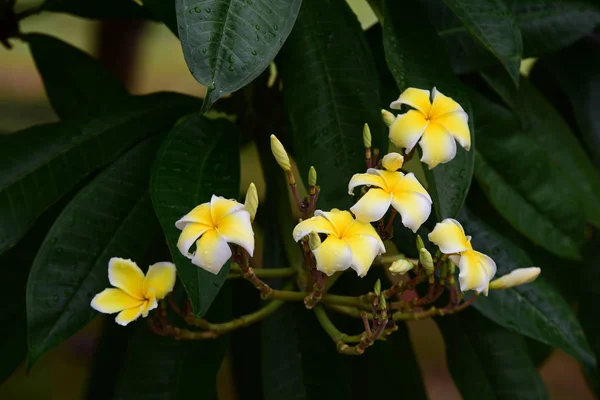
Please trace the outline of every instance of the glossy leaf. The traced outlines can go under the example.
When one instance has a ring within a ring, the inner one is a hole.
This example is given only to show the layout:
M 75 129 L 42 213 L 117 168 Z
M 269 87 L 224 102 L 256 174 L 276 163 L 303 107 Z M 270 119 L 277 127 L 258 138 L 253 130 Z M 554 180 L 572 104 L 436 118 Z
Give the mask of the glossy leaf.
M 427 22 L 422 9 L 417 2 L 400 2 L 389 0 L 385 2 L 383 39 L 387 62 L 400 92 L 409 87 L 413 87 L 430 90 L 434 87 L 459 102 L 468 114 L 472 141 L 474 142 L 473 131 L 473 120 L 470 105 L 462 84 L 453 74 L 439 39 L 434 30 Z M 449 163 L 439 165 L 432 170 L 425 169 L 429 186 L 428 190 L 433 200 L 438 220 L 456 216 L 465 200 L 472 178 L 474 162 L 474 143 L 469 152 L 457 145 L 456 157 Z
M 548 393 L 529 355 L 525 339 L 517 334 L 509 331 L 482 316 L 476 310 L 466 310 L 454 316 L 447 316 L 435 319 L 442 333 L 446 346 L 446 356 L 449 370 L 464 400 L 487 399 L 521 399 L 525 400 L 536 399 L 549 399 Z
M 0 226 L 0 253 L 13 245 L 23 236 L 35 219 L 76 184 L 92 172 L 110 162 L 134 143 L 144 137 L 167 131 L 177 117 L 199 106 L 196 99 L 181 95 L 165 93 L 157 93 L 146 96 L 134 97 L 120 107 L 118 111 L 103 114 L 91 119 L 67 121 L 53 124 L 38 125 L 13 134 L 0 136 L 0 218 L 3 222 Z
M 459 19 L 469 33 L 501 62 L 513 81 L 518 85 L 520 73 L 520 66 L 522 55 L 522 45 L 521 32 L 509 10 L 502 0 L 443 0 L 446 4 Z
M 318 207 L 323 209 L 350 207 L 355 200 L 348 193 L 347 182 L 354 173 L 364 172 L 365 168 L 362 134 L 363 124 L 368 123 L 372 133 L 374 145 L 380 147 L 385 152 L 387 144 L 379 109 L 380 99 L 378 78 L 360 24 L 344 0 L 319 1 L 315 0 L 304 0 L 296 25 L 277 60 L 284 86 L 283 95 L 293 141 L 294 152 L 301 176 L 305 179 L 311 164 L 317 171 L 321 190 Z
M 570 354 L 586 366 L 594 365 L 596 361 L 581 328 L 570 307 L 555 289 L 546 283 L 543 275 L 532 283 L 515 287 L 510 289 L 490 291 L 489 297 L 481 296 L 475 301 L 474 306 L 487 317 L 507 329 L 561 349 Z M 464 208 L 458 218 L 468 234 L 472 236 L 473 248 L 493 258 L 498 268 L 497 276 L 502 276 L 517 268 L 532 267 L 532 262 L 525 252 L 500 235 L 469 211 Z M 545 266 L 540 265 L 542 272 Z
M 233 0 L 218 1 L 212 0 L 176 0 L 176 11 L 180 37 L 186 62 L 196 80 L 208 88 L 203 106 L 205 112 L 222 95 L 236 91 L 249 83 L 264 71 L 275 57 L 292 29 L 302 0 L 253 1 Z
M 600 24 L 600 6 L 593 0 L 505 0 L 506 5 L 520 29 L 523 43 L 523 57 L 535 57 L 558 50 L 571 44 L 592 31 Z M 450 57 L 455 72 L 460 73 L 471 72 L 496 63 L 495 57 L 489 52 L 469 34 L 468 30 L 446 5 L 436 0 L 420 0 L 425 6 L 427 12 L 439 35 L 443 40 Z
M 103 172 L 74 197 L 55 222 L 36 256 L 28 281 L 26 298 L 27 307 L 29 357 L 30 364 L 34 363 L 41 355 L 74 334 L 99 314 L 89 304 L 95 295 L 110 286 L 108 280 L 108 262 L 112 256 L 136 260 L 144 255 L 153 237 L 159 233 L 160 229 L 153 212 L 150 199 L 147 191 L 151 165 L 157 148 L 157 140 L 153 139 L 132 149 Z
M 96 19 L 152 19 L 150 13 L 134 1 L 108 0 L 88 0 L 84 1 L 78 0 L 46 0 L 41 6 L 41 10 L 66 13 L 85 18 Z
M 573 196 L 570 182 L 543 148 L 525 132 L 518 117 L 509 110 L 472 91 L 471 97 L 476 120 L 479 121 L 477 128 L 479 146 L 476 155 L 475 176 L 489 200 L 503 217 L 507 219 L 517 230 L 545 249 L 562 257 L 576 260 L 581 258 L 580 249 L 583 242 L 584 217 L 579 200 Z
M 176 246 L 181 231 L 175 227 L 175 222 L 198 205 L 209 202 L 213 194 L 227 198 L 239 198 L 240 187 L 239 132 L 235 125 L 223 120 L 208 120 L 198 114 L 192 114 L 178 123 L 169 134 L 160 149 L 153 167 L 151 182 L 151 190 L 152 200 L 177 268 L 178 275 L 191 301 L 195 314 L 201 316 L 205 314 L 224 283 L 231 263 L 224 266 L 217 276 L 191 263 L 189 259 L 181 254 Z
M 56 38 L 42 34 L 29 34 L 24 36 L 29 44 L 33 57 L 44 84 L 47 96 L 56 114 L 62 119 L 79 119 L 100 114 L 111 109 L 115 110 L 115 103 L 120 103 L 127 100 L 129 96 L 123 84 L 98 61 L 84 52 Z M 68 69 L 63 63 L 69 64 Z M 58 58 L 61 62 L 57 63 Z

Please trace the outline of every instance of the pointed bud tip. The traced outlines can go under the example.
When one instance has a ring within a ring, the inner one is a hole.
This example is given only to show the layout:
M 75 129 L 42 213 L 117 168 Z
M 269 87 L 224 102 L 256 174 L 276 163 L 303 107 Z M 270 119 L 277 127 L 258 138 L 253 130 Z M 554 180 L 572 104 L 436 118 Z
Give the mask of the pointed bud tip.
M 372 144 L 372 138 L 371 134 L 370 129 L 367 123 L 365 123 L 363 129 L 363 143 L 365 148 L 371 148 Z
M 317 182 L 317 174 L 316 170 L 312 165 L 309 170 L 309 174 L 308 179 L 309 186 L 316 186 Z
M 284 171 L 291 171 L 291 166 L 289 158 L 287 153 L 284 147 L 277 137 L 273 133 L 270 137 L 271 147 L 272 152 L 277 162 Z
M 382 109 L 381 112 L 383 121 L 388 127 L 392 125 L 396 119 L 396 117 L 390 112 L 384 109 Z

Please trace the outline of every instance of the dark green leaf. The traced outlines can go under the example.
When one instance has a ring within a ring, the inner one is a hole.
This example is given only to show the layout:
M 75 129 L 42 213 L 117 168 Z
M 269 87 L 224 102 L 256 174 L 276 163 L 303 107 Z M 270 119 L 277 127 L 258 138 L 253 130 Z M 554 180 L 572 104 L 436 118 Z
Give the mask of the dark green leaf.
M 41 10 L 66 13 L 85 18 L 96 19 L 152 19 L 148 11 L 133 1 L 111 0 L 46 0 L 41 6 Z
M 482 316 L 477 311 L 468 309 L 457 315 L 438 318 L 436 321 L 442 332 L 446 346 L 446 355 L 450 372 L 464 400 L 495 399 L 524 399 L 549 399 L 547 391 L 529 355 L 525 339 L 517 334 L 509 331 Z
M 180 37 L 186 62 L 196 80 L 208 88 L 202 110 L 207 111 L 213 103 L 224 94 L 234 92 L 248 84 L 264 71 L 277 54 L 293 27 L 301 4 L 301 0 L 254 1 L 232 0 L 219 1 L 211 0 L 176 0 L 176 11 Z
M 375 145 L 383 146 L 382 152 L 386 152 L 387 142 L 384 138 L 384 131 L 378 107 L 380 103 L 379 82 L 360 24 L 344 0 L 331 0 L 327 2 L 316 0 L 305 0 L 303 4 L 295 27 L 278 60 L 278 64 L 285 88 L 283 95 L 292 135 L 295 154 L 301 174 L 305 179 L 311 164 L 317 171 L 321 193 L 319 197 L 319 208 L 328 209 L 335 207 L 343 208 L 352 206 L 353 198 L 347 194 L 347 182 L 353 174 L 364 171 L 364 149 L 362 141 L 362 130 L 365 123 L 369 124 Z
M 579 201 L 573 196 L 568 179 L 556 165 L 555 160 L 549 156 L 539 144 L 525 132 L 517 117 L 509 110 L 474 92 L 471 96 L 475 117 L 477 121 L 478 149 L 476 153 L 476 161 L 475 176 L 489 200 L 503 217 L 507 219 L 516 229 L 535 243 L 560 256 L 571 259 L 580 259 L 579 250 L 583 242 L 584 217 Z
M 217 399 L 216 376 L 227 349 L 228 336 L 222 336 L 216 339 L 202 340 L 185 340 L 177 341 L 170 337 L 158 336 L 150 331 L 144 321 L 139 321 L 134 326 L 120 378 L 117 387 L 115 398 L 127 400 L 133 399 L 156 400 L 197 399 L 208 400 Z M 209 316 L 212 322 L 231 318 L 230 290 L 223 289 L 217 299 L 218 307 L 212 307 Z
M 109 258 L 114 257 L 137 259 L 144 255 L 153 236 L 159 234 L 160 228 L 154 215 L 147 189 L 150 169 L 157 147 L 157 140 L 153 139 L 136 147 L 110 166 L 74 197 L 58 218 L 49 232 L 36 257 L 28 280 L 26 297 L 27 306 L 29 356 L 30 364 L 34 363 L 42 354 L 74 334 L 92 320 L 98 313 L 89 306 L 93 296 L 109 286 L 107 269 Z
M 570 354 L 586 366 L 594 365 L 596 361 L 579 324 L 569 306 L 554 288 L 546 283 L 543 276 L 532 283 L 515 287 L 510 289 L 490 291 L 489 297 L 481 296 L 473 305 L 486 316 L 505 328 L 561 349 Z M 459 218 L 468 235 L 472 235 L 473 248 L 493 258 L 498 266 L 497 276 L 502 276 L 517 268 L 532 267 L 532 262 L 525 252 L 497 233 L 464 208 Z M 544 266 L 539 266 L 543 272 Z
M 502 0 L 443 0 L 446 4 L 461 21 L 466 30 L 501 62 L 513 81 L 518 85 L 520 73 L 520 64 L 522 56 L 522 45 L 521 32 L 509 10 Z
M 115 109 L 114 104 L 127 100 L 129 96 L 123 84 L 98 61 L 82 51 L 56 38 L 41 34 L 29 34 L 25 37 L 30 46 L 33 57 L 44 84 L 47 96 L 57 115 L 62 119 L 77 119 L 94 116 L 109 110 L 110 106 Z
M 520 29 L 523 42 L 523 57 L 534 57 L 560 49 L 569 45 L 590 32 L 600 24 L 600 7 L 596 1 L 592 0 L 506 0 L 505 2 Z M 458 73 L 464 73 L 474 71 L 497 62 L 493 55 L 476 41 L 447 6 L 436 0 L 421 0 L 440 36 L 444 41 L 454 69 Z
M 179 252 L 177 245 L 178 238 L 181 232 L 175 226 L 175 222 L 199 204 L 209 202 L 213 194 L 227 198 L 239 198 L 240 187 L 239 132 L 235 125 L 223 120 L 209 120 L 197 114 L 193 114 L 178 123 L 172 130 L 160 149 L 152 171 L 151 186 L 152 201 L 166 237 L 180 278 L 191 301 L 195 314 L 201 316 L 206 313 L 225 280 L 231 264 L 226 264 L 217 276 L 197 266 Z
M 439 39 L 434 30 L 427 22 L 419 5 L 415 2 L 401 2 L 389 0 L 384 3 L 384 46 L 388 65 L 395 79 L 400 92 L 409 87 L 413 87 L 430 90 L 435 87 L 461 104 L 469 116 L 469 124 L 473 141 L 473 130 L 472 113 L 468 99 L 460 82 L 453 74 Z M 474 160 L 474 142 L 471 151 L 467 152 L 459 146 L 455 157 L 451 162 L 439 165 L 432 170 L 425 170 L 429 185 L 428 190 L 433 199 L 437 218 L 441 219 L 456 216 L 464 202 L 469 188 L 473 172 Z
M 78 182 L 98 168 L 104 166 L 137 141 L 146 136 L 167 132 L 176 118 L 198 106 L 196 99 L 181 95 L 166 93 L 159 93 L 146 96 L 135 97 L 123 104 L 119 111 L 104 114 L 91 119 L 66 121 L 60 123 L 35 126 L 13 134 L 0 136 L 0 221 L 0 253 L 15 244 L 18 239 L 23 236 L 35 219 Z
M 154 17 L 158 20 L 163 21 L 166 26 L 178 37 L 178 29 L 176 12 L 175 7 L 175 0 L 143 0 L 143 4 Z

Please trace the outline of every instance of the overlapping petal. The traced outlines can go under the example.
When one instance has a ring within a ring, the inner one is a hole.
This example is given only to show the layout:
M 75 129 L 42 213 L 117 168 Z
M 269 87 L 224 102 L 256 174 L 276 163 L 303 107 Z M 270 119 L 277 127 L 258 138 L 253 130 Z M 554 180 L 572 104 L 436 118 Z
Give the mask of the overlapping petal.
M 350 209 L 356 216 L 359 221 L 368 222 L 380 220 L 386 213 L 391 203 L 392 194 L 378 188 L 372 188 L 353 206 Z
M 99 293 L 92 299 L 91 306 L 98 311 L 109 314 L 136 307 L 138 308 L 143 304 L 144 300 L 134 298 L 120 289 L 116 288 L 108 288 Z
M 177 246 L 181 254 L 191 259 L 194 255 L 189 252 L 190 247 L 199 239 L 201 235 L 210 230 L 213 230 L 212 226 L 208 226 L 203 224 L 197 223 L 188 223 L 184 228 L 178 239 Z
M 402 104 L 405 104 L 420 111 L 424 115 L 428 115 L 429 111 L 431 107 L 430 96 L 431 95 L 429 90 L 426 90 L 414 88 L 408 88 L 400 94 L 398 99 L 390 104 L 390 108 L 395 109 L 400 109 Z
M 394 193 L 392 197 L 392 205 L 401 215 L 403 225 L 415 232 L 419 229 L 422 224 L 428 219 L 431 212 L 431 199 L 421 193 L 408 191 Z
M 159 262 L 150 266 L 144 280 L 143 290 L 147 298 L 148 297 L 148 293 L 153 292 L 156 299 L 161 300 L 165 298 L 167 294 L 173 290 L 176 280 L 176 268 L 174 264 L 170 262 Z
M 108 273 L 109 281 L 111 285 L 122 290 L 130 296 L 137 299 L 143 299 L 143 287 L 144 274 L 134 261 L 116 257 L 114 257 L 109 260 Z
M 353 257 L 351 249 L 347 242 L 332 235 L 330 235 L 322 244 L 313 251 L 317 265 L 317 269 L 323 272 L 329 276 L 338 271 L 342 271 L 348 269 L 353 261 Z
M 434 88 L 432 92 L 432 99 L 433 99 L 431 107 L 429 111 L 429 119 L 436 119 L 446 114 L 458 111 L 464 111 L 463 109 L 456 101 L 449 97 L 444 95 L 435 88 Z
M 181 230 L 185 228 L 189 223 L 197 223 L 209 226 L 213 226 L 212 217 L 210 211 L 210 203 L 205 203 L 196 207 L 191 211 L 175 223 L 176 227 Z
M 240 209 L 223 217 L 218 224 L 218 231 L 227 242 L 237 244 L 246 250 L 250 256 L 253 256 L 254 248 L 255 244 L 254 239 L 254 234 L 249 212 L 244 209 Z
M 448 218 L 437 224 L 433 230 L 428 236 L 429 240 L 440 248 L 440 251 L 445 254 L 453 254 L 462 252 L 471 249 L 471 246 L 462 226 L 457 220 Z
M 141 313 L 144 318 L 148 316 L 149 312 L 150 311 L 158 307 L 158 305 L 156 293 L 154 289 L 150 289 L 147 293 L 146 295 L 147 299 L 143 304 L 141 307 Z
M 362 237 L 370 237 L 374 238 L 377 242 L 378 246 L 378 254 L 386 253 L 385 247 L 380 237 L 377 232 L 370 223 L 361 222 L 361 221 L 356 220 L 351 224 L 350 224 L 344 233 L 344 237 L 348 238 L 357 236 Z
M 456 154 L 456 143 L 454 137 L 440 124 L 431 121 L 427 127 L 419 143 L 422 150 L 422 154 L 421 161 L 425 162 L 428 166 L 431 169 L 442 163 L 446 163 L 454 158 Z
M 192 263 L 199 266 L 208 271 L 214 274 L 218 274 L 222 267 L 232 255 L 231 250 L 226 240 L 214 229 L 203 234 L 197 242 L 196 245 L 196 251 L 192 259 Z
M 229 199 L 225 199 L 224 197 L 213 195 L 211 199 L 210 206 L 210 211 L 212 219 L 213 226 L 219 225 L 221 220 L 228 215 L 244 208 L 244 205 L 234 200 Z
M 332 209 L 331 211 L 327 212 L 319 210 L 314 211 L 315 216 L 322 216 L 330 222 L 339 238 L 344 234 L 343 233 L 347 228 L 354 220 L 350 212 L 346 211 L 342 211 L 337 209 Z
M 117 316 L 115 320 L 119 325 L 125 326 L 131 322 L 136 320 L 141 314 L 142 316 L 142 307 L 140 306 L 141 307 L 132 308 L 121 311 Z
M 348 186 L 348 193 L 353 196 L 353 190 L 358 186 L 368 185 L 386 189 L 385 183 L 381 176 L 377 174 L 369 173 L 364 173 L 360 174 L 354 174 L 350 180 Z
M 461 291 L 475 290 L 479 293 L 483 293 L 487 295 L 487 290 L 489 282 L 494 276 L 497 268 L 495 262 L 488 256 L 482 253 L 473 250 L 469 250 L 461 253 L 459 265 L 460 272 L 459 276 L 459 280 Z
M 380 245 L 378 240 L 371 236 L 363 235 L 354 235 L 344 238 L 351 250 L 352 257 L 351 268 L 355 270 L 357 274 L 361 277 L 366 275 L 375 258 L 380 252 Z
M 406 113 L 398 115 L 396 119 L 389 129 L 389 138 L 398 148 L 405 148 L 405 152 L 408 153 L 413 149 L 425 131 L 429 123 L 429 122 L 422 113 L 414 110 L 411 110 Z
M 443 126 L 465 150 L 469 150 L 471 146 L 471 138 L 468 123 L 468 115 L 463 111 L 457 111 L 445 114 L 435 119 L 435 122 Z
M 307 219 L 303 221 L 296 225 L 293 231 L 293 237 L 295 241 L 297 241 L 306 236 L 312 232 L 327 234 L 332 234 L 336 232 L 331 222 L 321 215 Z

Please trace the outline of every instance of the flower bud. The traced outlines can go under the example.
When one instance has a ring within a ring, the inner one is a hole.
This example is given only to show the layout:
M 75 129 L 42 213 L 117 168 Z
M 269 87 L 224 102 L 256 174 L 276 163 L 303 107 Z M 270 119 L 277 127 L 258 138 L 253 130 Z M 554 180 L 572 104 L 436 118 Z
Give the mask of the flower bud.
M 245 210 L 249 212 L 251 221 L 253 221 L 255 217 L 257 210 L 259 202 L 258 195 L 256 187 L 254 183 L 250 183 L 246 194 L 244 206 Z
M 516 269 L 512 271 L 508 274 L 501 277 L 493 281 L 489 285 L 489 289 L 495 290 L 502 289 L 507 289 L 516 286 L 532 282 L 538 277 L 541 271 L 539 267 L 531 267 L 529 268 L 522 268 Z
M 394 261 L 390 267 L 389 266 L 389 271 L 393 274 L 397 274 L 404 275 L 414 267 L 413 263 L 405 259 L 399 259 L 395 261 Z
M 402 167 L 404 161 L 404 157 L 398 153 L 393 152 L 384 156 L 382 160 L 382 164 L 384 168 L 388 171 L 392 172 L 396 171 Z
M 308 180 L 309 186 L 316 186 L 317 180 L 317 174 L 315 169 L 312 165 L 309 170 Z
M 434 265 L 432 256 L 429 251 L 425 248 L 421 248 L 419 252 L 419 260 L 421 264 L 425 270 L 428 275 L 431 275 L 434 271 Z
M 275 135 L 271 135 L 270 139 L 272 152 L 277 162 L 283 170 L 287 172 L 291 171 L 291 166 L 289 158 L 287 153 L 284 147 L 281 143 L 276 137 Z
M 372 139 L 370 129 L 367 123 L 364 124 L 363 133 L 363 143 L 365 148 L 370 148 L 372 145 Z
M 418 252 L 422 251 L 420 250 L 424 248 L 425 248 L 424 242 L 420 236 L 421 235 L 417 235 L 416 240 L 416 247 Z
M 309 243 L 309 248 L 313 251 L 318 248 L 321 244 L 321 240 L 319 236 L 316 232 L 311 232 L 311 233 L 309 236 L 308 245 Z
M 382 293 L 381 295 L 380 293 L 379 302 L 379 309 L 382 310 L 386 310 L 387 308 L 387 303 L 385 298 Z
M 392 113 L 386 110 L 382 110 L 381 112 L 383 120 L 386 126 L 390 126 L 395 122 L 396 118 Z
M 374 288 L 374 293 L 379 296 L 381 293 L 381 282 L 379 278 L 375 283 Z

